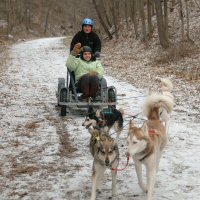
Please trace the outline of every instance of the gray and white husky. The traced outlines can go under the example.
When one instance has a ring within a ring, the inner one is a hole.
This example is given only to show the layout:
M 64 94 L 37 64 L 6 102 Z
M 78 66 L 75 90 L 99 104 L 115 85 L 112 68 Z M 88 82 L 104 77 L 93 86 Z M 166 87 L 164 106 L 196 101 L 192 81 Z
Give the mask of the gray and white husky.
M 112 175 L 112 199 L 116 199 L 117 194 L 116 183 L 117 170 L 114 170 L 118 167 L 119 161 L 119 153 L 118 146 L 115 140 L 108 135 L 108 134 L 101 131 L 102 130 L 94 129 L 90 127 L 89 131 L 91 135 L 90 142 L 90 151 L 94 159 L 93 161 L 92 174 L 92 185 L 91 200 L 95 200 L 96 198 L 96 191 L 101 189 L 100 188 L 101 184 L 103 180 L 105 170 L 110 168 Z
M 172 112 L 173 106 L 173 99 L 165 94 L 152 94 L 147 97 L 144 107 L 144 112 L 146 115 L 147 119 L 141 127 L 137 127 L 132 121 L 130 121 L 127 141 L 128 141 L 128 151 L 129 155 L 133 157 L 134 161 L 139 184 L 142 190 L 147 193 L 147 199 L 152 200 L 154 186 L 155 184 L 156 171 L 157 172 L 159 168 L 159 164 L 162 152 L 167 143 L 167 132 L 166 134 L 167 129 L 166 124 L 163 124 L 163 120 L 167 122 L 169 120 L 168 115 Z M 147 183 L 143 183 L 142 172 L 142 164 L 144 164 L 146 169 Z M 162 115 L 164 111 L 167 117 Z

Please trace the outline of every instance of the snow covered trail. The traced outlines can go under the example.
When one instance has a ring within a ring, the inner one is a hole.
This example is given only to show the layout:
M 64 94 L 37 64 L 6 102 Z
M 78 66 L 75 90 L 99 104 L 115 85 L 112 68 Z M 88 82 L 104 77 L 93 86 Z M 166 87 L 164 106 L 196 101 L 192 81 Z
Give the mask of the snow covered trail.
M 65 77 L 66 73 L 65 64 L 67 53 L 66 47 L 63 44 L 62 38 L 47 38 L 21 43 L 13 46 L 9 51 L 9 55 L 10 59 L 7 63 L 9 67 L 0 72 L 0 117 L 1 121 L 0 126 L 0 200 L 11 200 L 15 199 L 32 200 L 85 200 L 90 198 L 91 186 L 91 173 L 92 159 L 88 147 L 90 135 L 81 125 L 84 119 L 84 113 L 72 112 L 67 117 L 60 117 L 60 112 L 56 105 L 57 102 L 55 94 L 57 87 L 57 81 L 58 77 Z M 200 161 L 199 157 L 200 149 L 200 129 L 199 124 L 194 122 L 192 118 L 177 112 L 182 109 L 179 107 L 173 114 L 169 132 L 170 136 L 169 143 L 161 160 L 160 170 L 157 175 L 156 186 L 154 192 L 154 199 L 159 200 L 167 199 L 174 200 L 181 200 L 186 199 L 195 200 L 199 199 L 200 191 Z M 117 88 L 119 107 L 123 107 L 126 114 L 138 114 L 141 110 L 141 104 L 145 98 L 146 91 L 137 89 L 126 83 L 107 76 L 108 85 L 113 85 Z M 133 162 L 132 159 L 127 169 L 123 171 L 119 171 L 117 179 L 118 199 L 129 200 L 140 200 L 145 199 L 146 194 L 142 193 L 138 185 Z M 125 114 L 124 130 L 120 138 L 119 146 L 120 150 L 120 169 L 124 166 L 126 162 L 125 154 L 126 146 L 127 125 L 130 118 Z M 102 189 L 102 193 L 98 195 L 97 200 L 108 199 L 111 194 L 111 176 L 109 170 Z M 138 124 L 142 123 L 143 119 L 135 119 Z

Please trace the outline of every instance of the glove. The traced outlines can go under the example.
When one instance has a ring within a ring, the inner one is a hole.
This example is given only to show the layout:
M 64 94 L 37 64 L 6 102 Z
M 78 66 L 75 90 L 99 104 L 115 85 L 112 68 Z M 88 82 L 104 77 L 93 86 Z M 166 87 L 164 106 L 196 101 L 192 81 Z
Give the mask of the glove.
M 77 43 L 77 45 L 76 43 L 72 51 L 72 55 L 76 56 L 75 57 L 81 52 L 82 48 L 81 47 L 81 43 Z
M 100 53 L 101 52 L 97 51 L 92 55 L 97 59 L 100 59 Z

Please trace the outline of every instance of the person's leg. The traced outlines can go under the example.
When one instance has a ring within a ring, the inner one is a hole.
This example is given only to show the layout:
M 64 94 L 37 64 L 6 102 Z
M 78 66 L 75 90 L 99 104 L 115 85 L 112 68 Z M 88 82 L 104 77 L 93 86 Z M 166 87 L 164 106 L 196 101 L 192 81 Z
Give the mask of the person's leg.
M 97 96 L 99 89 L 99 80 L 98 76 L 90 76 L 89 81 L 89 95 L 90 97 L 95 98 Z
M 78 84 L 78 88 L 83 94 L 83 99 L 88 99 L 89 95 L 89 76 L 86 74 L 84 75 L 79 79 Z

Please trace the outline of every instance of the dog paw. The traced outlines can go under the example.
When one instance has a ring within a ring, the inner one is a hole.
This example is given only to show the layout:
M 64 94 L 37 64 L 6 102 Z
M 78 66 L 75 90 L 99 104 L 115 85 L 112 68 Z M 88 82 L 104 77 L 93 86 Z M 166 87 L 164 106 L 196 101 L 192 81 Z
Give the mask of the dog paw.
M 141 187 L 141 188 L 144 193 L 147 193 L 148 191 L 147 186 L 143 184 L 139 186 Z

